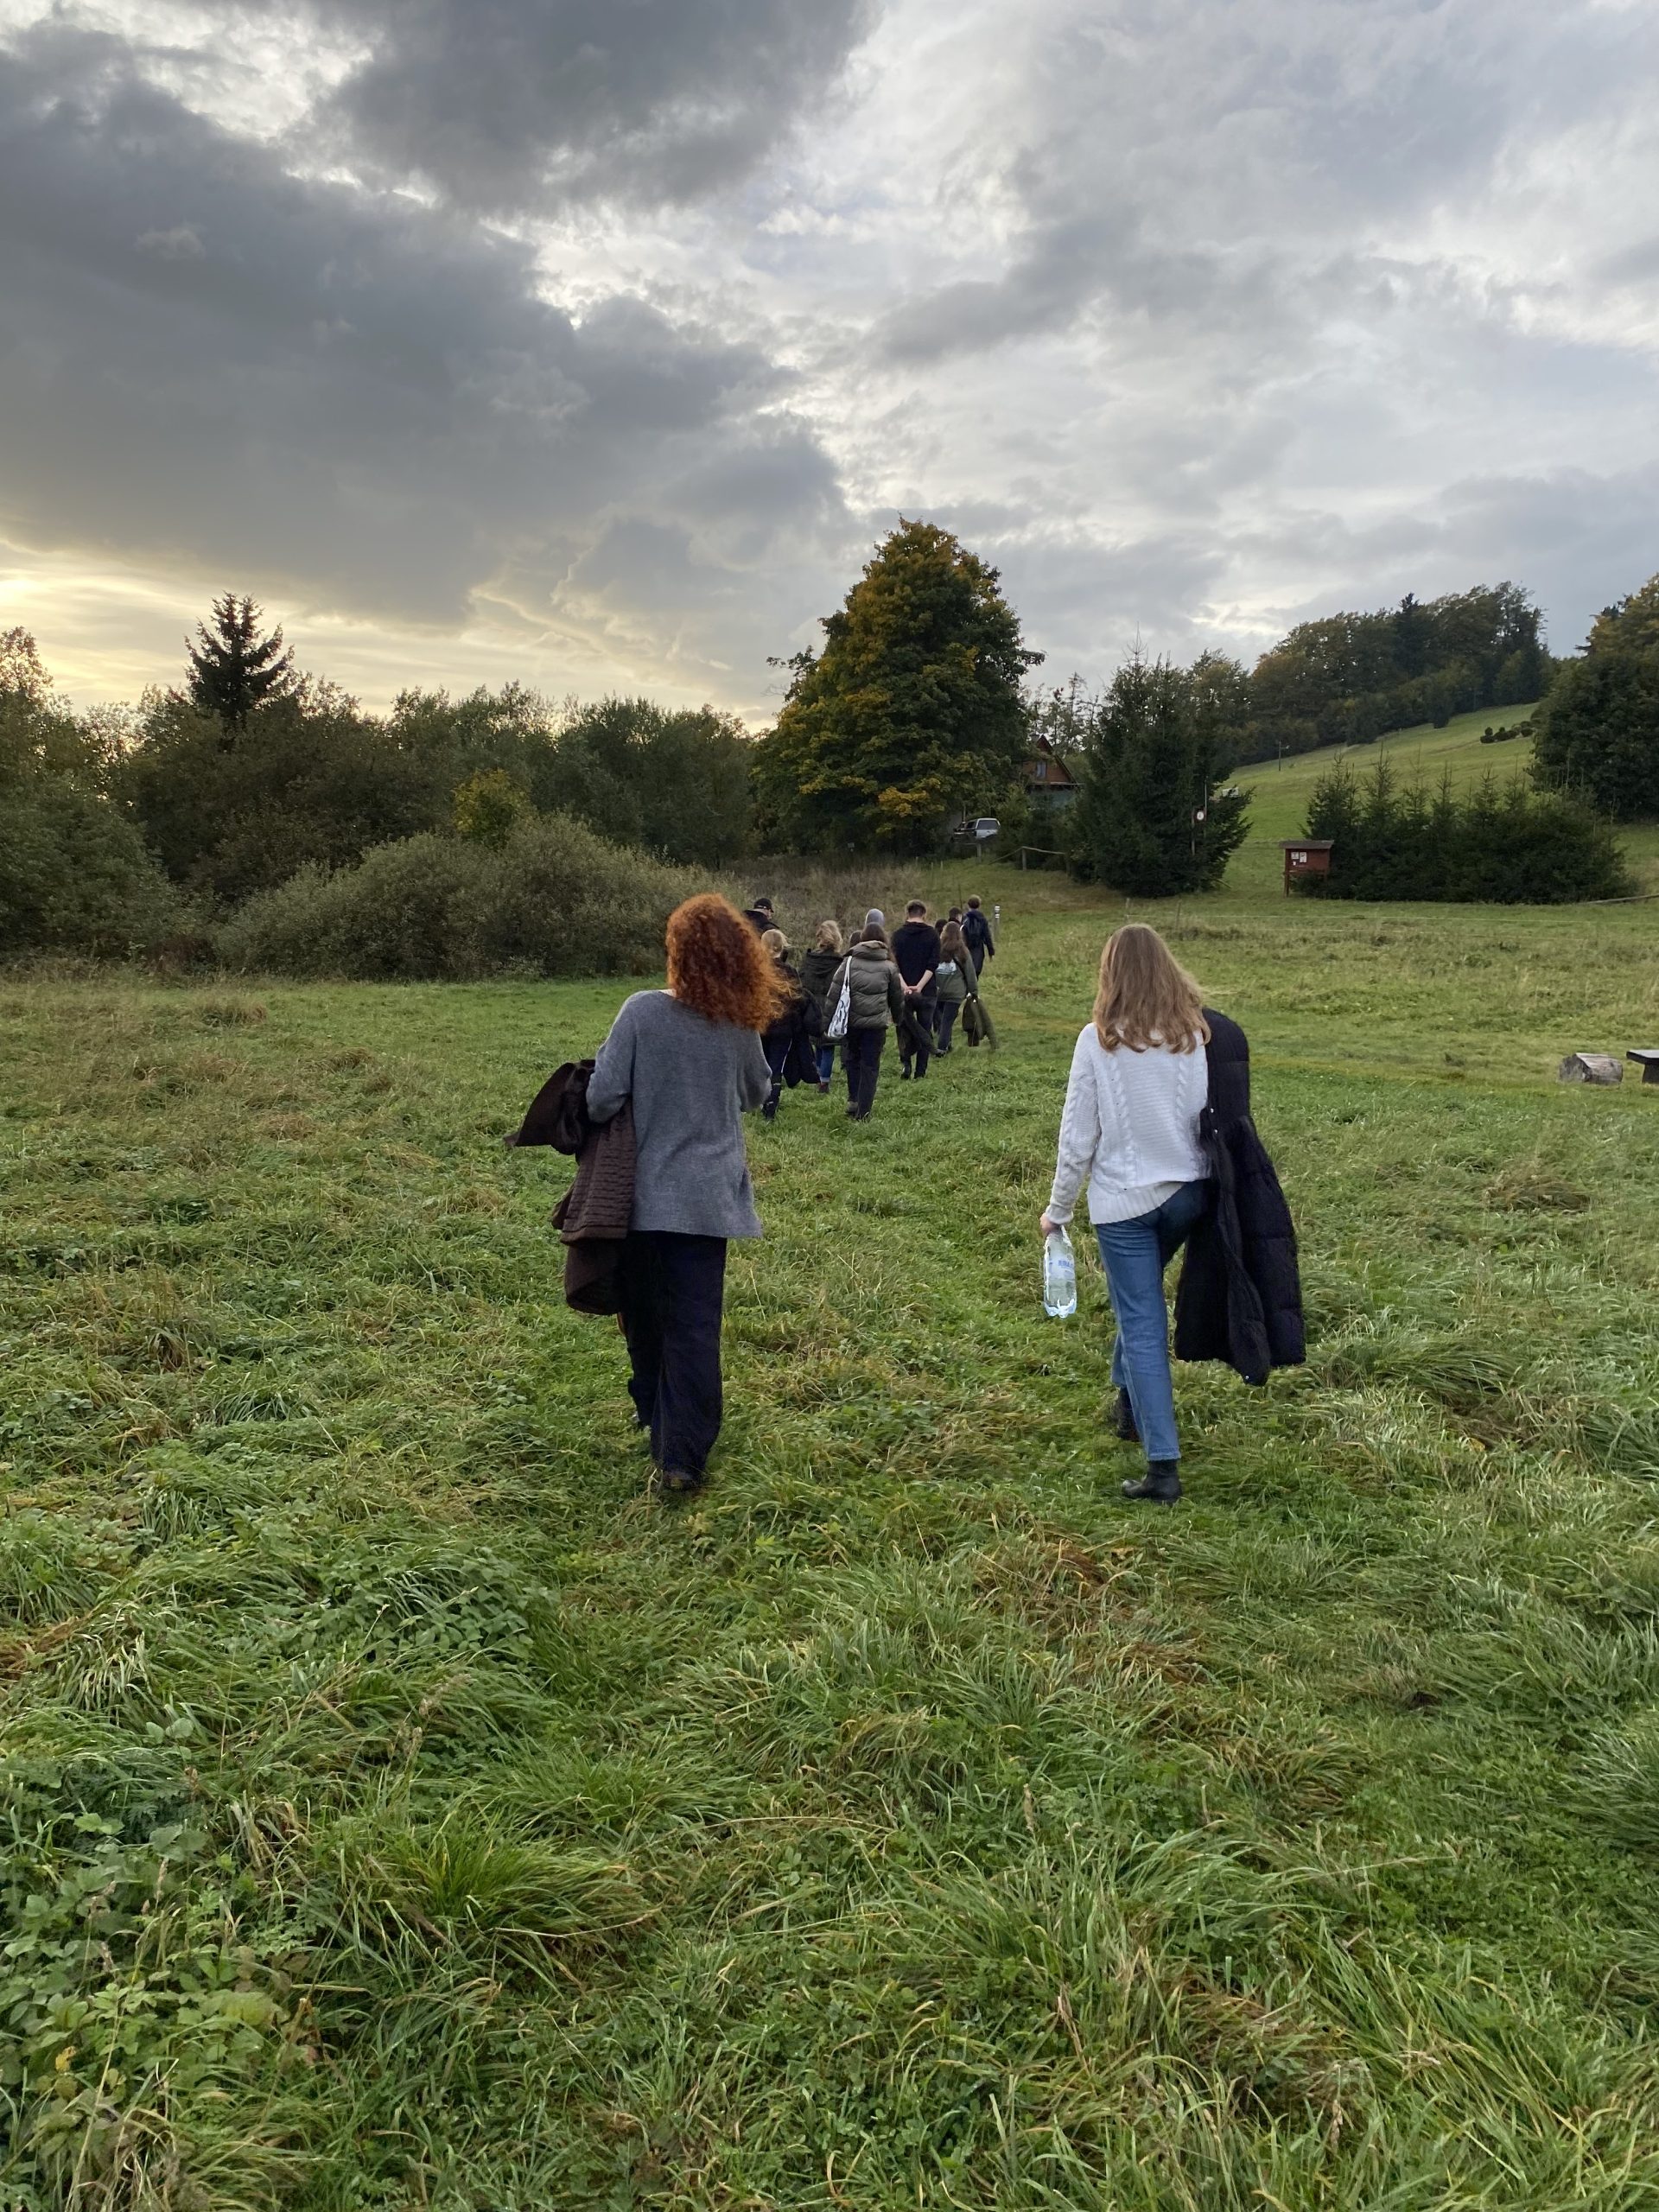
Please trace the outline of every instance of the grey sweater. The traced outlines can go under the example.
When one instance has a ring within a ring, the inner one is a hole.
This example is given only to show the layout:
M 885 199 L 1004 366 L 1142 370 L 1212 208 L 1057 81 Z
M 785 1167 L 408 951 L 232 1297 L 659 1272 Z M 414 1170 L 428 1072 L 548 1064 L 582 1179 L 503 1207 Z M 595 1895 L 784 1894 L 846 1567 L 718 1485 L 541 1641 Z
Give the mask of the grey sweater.
M 761 1106 L 770 1090 L 770 1073 L 760 1037 L 746 1028 L 709 1021 L 660 989 L 636 993 L 625 1002 L 597 1055 L 587 1096 L 588 1116 L 595 1124 L 607 1121 L 632 1099 L 637 1154 L 632 1229 L 733 1238 L 760 1236 L 740 1116 Z

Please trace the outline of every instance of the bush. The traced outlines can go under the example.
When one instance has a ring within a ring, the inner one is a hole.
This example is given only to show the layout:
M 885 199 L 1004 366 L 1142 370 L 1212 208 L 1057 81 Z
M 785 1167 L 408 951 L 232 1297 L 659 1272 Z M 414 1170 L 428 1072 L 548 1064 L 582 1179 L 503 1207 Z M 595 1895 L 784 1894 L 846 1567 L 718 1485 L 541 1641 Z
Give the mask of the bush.
M 181 928 L 180 903 L 133 828 L 99 796 L 57 779 L 43 779 L 0 791 L 0 957 L 46 950 L 98 956 L 120 956 L 149 949 Z
M 1363 899 L 1548 904 L 1624 896 L 1633 887 L 1610 826 L 1570 799 L 1533 792 L 1519 780 L 1501 789 L 1489 775 L 1468 798 L 1458 798 L 1446 784 L 1433 798 L 1421 787 L 1399 790 L 1385 760 L 1361 784 L 1340 767 L 1321 780 L 1312 796 L 1305 833 L 1308 838 L 1332 840 L 1330 874 L 1297 880 L 1304 894 Z
M 234 732 L 176 695 L 147 700 L 136 743 L 113 769 L 113 790 L 175 882 L 223 906 L 281 885 L 302 868 L 332 869 L 353 863 L 371 849 L 449 819 L 450 786 L 435 792 L 423 762 L 398 747 L 393 734 L 325 686 L 259 708 Z
M 51 702 L 48 684 L 25 632 L 13 632 L 0 639 L 0 957 L 39 950 L 115 956 L 144 950 L 181 926 L 180 905 L 137 834 L 103 793 L 108 748 L 93 722 L 81 722 Z
M 428 833 L 377 848 L 357 866 L 329 874 L 315 868 L 250 900 L 217 934 L 219 957 L 232 969 L 356 980 L 471 980 L 509 971 L 557 976 L 649 972 L 661 963 L 664 925 L 673 906 L 697 886 L 691 877 L 605 841 L 568 817 L 550 814 L 519 823 L 499 849 Z
M 752 747 L 740 722 L 708 707 L 669 712 L 646 699 L 611 697 L 578 709 L 556 738 L 556 791 L 542 803 L 572 815 L 609 840 L 643 848 L 669 863 L 721 866 L 747 851 L 750 837 Z

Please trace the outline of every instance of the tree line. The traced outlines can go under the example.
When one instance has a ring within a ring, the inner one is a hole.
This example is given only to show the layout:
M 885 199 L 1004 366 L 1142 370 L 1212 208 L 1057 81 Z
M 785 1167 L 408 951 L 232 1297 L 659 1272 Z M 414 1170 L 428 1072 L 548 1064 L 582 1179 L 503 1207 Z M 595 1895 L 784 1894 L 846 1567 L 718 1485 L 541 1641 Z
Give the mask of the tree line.
M 791 658 L 776 727 L 758 738 L 716 709 L 668 709 L 642 696 L 554 704 L 518 684 L 469 695 L 410 689 L 377 715 L 327 680 L 307 674 L 250 598 L 225 594 L 195 632 L 181 683 L 148 691 L 136 708 L 73 714 L 58 700 L 30 638 L 19 630 L 0 639 L 0 949 L 119 950 L 221 925 L 251 901 L 302 880 L 315 885 L 416 838 L 498 853 L 554 817 L 661 868 L 719 869 L 749 851 L 917 855 L 944 849 L 963 817 L 997 815 L 1009 843 L 1053 844 L 1075 874 L 1143 897 L 1213 888 L 1249 827 L 1240 768 L 1276 753 L 1540 696 L 1534 774 L 1541 786 L 1620 818 L 1659 812 L 1659 578 L 1601 614 L 1581 657 L 1552 663 L 1529 594 L 1510 583 L 1300 625 L 1250 669 L 1217 652 L 1183 666 L 1135 653 L 1097 696 L 1076 680 L 1046 690 L 997 572 L 938 525 L 906 520 L 881 543 L 811 649 Z M 1023 774 L 1034 747 L 1069 764 L 1081 796 L 1065 816 L 1032 801 Z

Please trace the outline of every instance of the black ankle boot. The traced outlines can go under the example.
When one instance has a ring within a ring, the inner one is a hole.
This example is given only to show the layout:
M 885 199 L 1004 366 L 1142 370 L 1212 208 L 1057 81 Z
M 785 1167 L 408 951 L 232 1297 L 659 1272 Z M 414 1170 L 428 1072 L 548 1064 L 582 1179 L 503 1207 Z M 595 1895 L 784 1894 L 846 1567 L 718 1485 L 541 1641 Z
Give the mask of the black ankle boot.
M 1138 1481 L 1123 1483 L 1122 1491 L 1125 1499 L 1154 1502 L 1166 1505 L 1174 1504 L 1183 1495 L 1177 1461 L 1148 1461 L 1145 1476 Z
M 1120 1386 L 1117 1390 L 1114 1421 L 1115 1434 L 1122 1440 L 1132 1443 L 1140 1441 L 1140 1433 L 1135 1420 L 1130 1396 L 1126 1388 Z

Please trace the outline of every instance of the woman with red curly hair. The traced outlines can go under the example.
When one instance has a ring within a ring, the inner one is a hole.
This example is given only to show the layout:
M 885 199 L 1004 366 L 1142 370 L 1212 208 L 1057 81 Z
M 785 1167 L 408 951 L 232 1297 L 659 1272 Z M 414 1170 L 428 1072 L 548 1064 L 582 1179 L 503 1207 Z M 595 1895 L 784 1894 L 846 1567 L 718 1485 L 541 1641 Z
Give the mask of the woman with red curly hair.
M 745 918 L 721 896 L 705 893 L 683 901 L 667 922 L 667 989 L 637 992 L 625 1001 L 597 1058 L 586 1096 L 590 1120 L 603 1123 L 631 1100 L 637 1154 L 633 1206 L 621 1264 L 621 1318 L 632 1364 L 630 1392 L 665 1492 L 685 1494 L 701 1489 L 722 1416 L 721 1338 L 728 1239 L 760 1236 L 741 1120 L 768 1098 L 771 1077 L 760 1035 L 779 1014 L 785 986 Z

